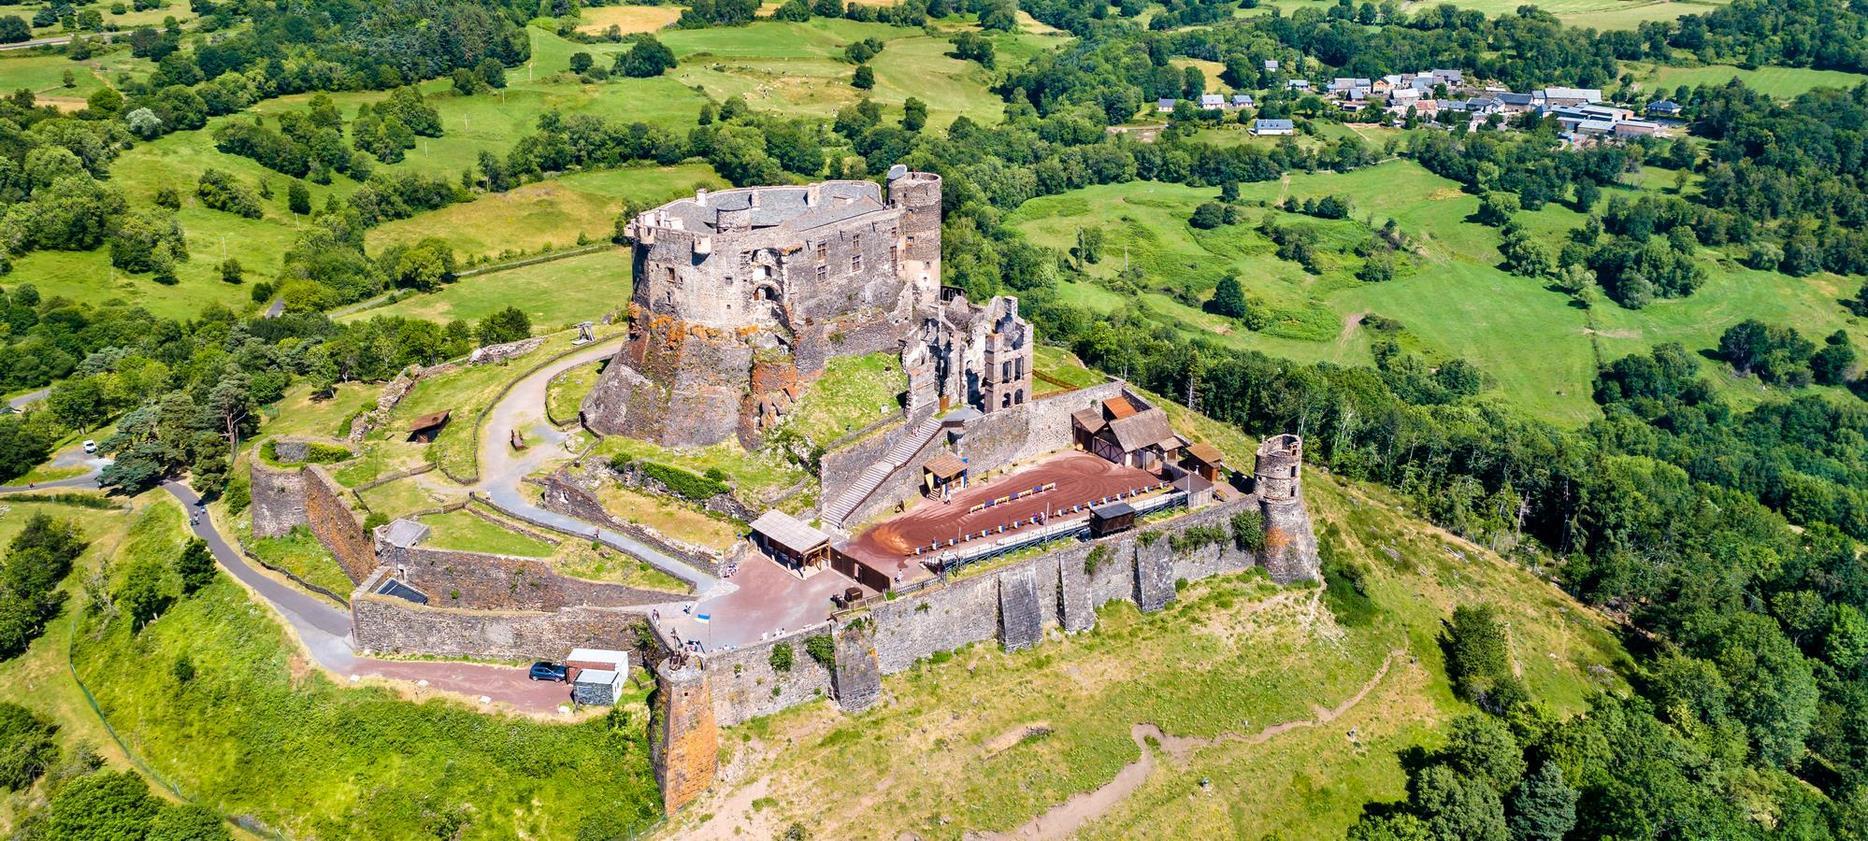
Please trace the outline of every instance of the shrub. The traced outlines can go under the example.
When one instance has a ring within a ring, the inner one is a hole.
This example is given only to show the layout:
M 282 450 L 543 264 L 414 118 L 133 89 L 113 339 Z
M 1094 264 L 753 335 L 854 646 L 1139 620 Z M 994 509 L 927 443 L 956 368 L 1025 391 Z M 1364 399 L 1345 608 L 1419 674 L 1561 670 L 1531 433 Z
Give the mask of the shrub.
M 693 473 L 684 469 L 646 460 L 633 460 L 619 456 L 612 461 L 612 467 L 619 472 L 625 472 L 632 468 L 667 487 L 675 495 L 692 500 L 701 501 L 730 491 L 730 487 L 719 479 Z
M 57 757 L 56 725 L 39 717 L 29 710 L 11 702 L 0 702 L 0 791 L 17 791 L 30 787 L 44 772 Z
M 1101 565 L 1109 560 L 1113 553 L 1107 545 L 1097 545 L 1091 549 L 1084 561 L 1084 570 L 1086 575 L 1094 575 Z
M 1237 548 L 1242 551 L 1261 552 L 1266 548 L 1265 520 L 1261 511 L 1253 509 L 1237 512 L 1230 521 L 1233 539 Z
M 772 647 L 769 657 L 769 663 L 774 670 L 780 672 L 789 672 L 794 664 L 794 653 L 789 643 L 780 642 Z
M 200 177 L 197 187 L 197 196 L 205 207 L 232 213 L 247 218 L 259 218 L 264 214 L 258 196 L 250 187 L 241 183 L 233 176 L 220 170 L 208 169 Z
M 1218 525 L 1195 525 L 1187 528 L 1169 538 L 1170 547 L 1177 553 L 1195 550 L 1208 546 L 1221 544 L 1228 538 L 1225 528 Z
M 827 632 L 808 636 L 804 642 L 806 653 L 814 660 L 826 668 L 833 668 L 835 660 L 835 642 Z

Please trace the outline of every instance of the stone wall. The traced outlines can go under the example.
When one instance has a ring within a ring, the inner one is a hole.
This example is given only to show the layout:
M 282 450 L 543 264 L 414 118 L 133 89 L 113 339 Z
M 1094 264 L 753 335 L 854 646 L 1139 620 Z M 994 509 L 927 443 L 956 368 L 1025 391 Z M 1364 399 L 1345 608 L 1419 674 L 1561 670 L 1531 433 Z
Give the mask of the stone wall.
M 976 476 L 1052 452 L 1070 448 L 1073 443 L 1071 413 L 1081 409 L 1100 405 L 1102 401 L 1122 393 L 1120 381 L 1110 380 L 1100 384 L 1031 401 L 1021 406 L 993 411 L 968 425 L 957 446 L 959 454 L 968 459 L 971 474 Z
M 344 500 L 345 490 L 319 465 L 307 465 L 303 470 L 304 505 L 310 529 L 333 555 L 353 582 L 365 580 L 377 566 L 374 549 L 360 519 Z
M 249 460 L 251 471 L 251 497 L 250 506 L 253 538 L 270 538 L 286 535 L 295 527 L 309 524 L 305 503 L 305 482 L 302 470 L 298 468 L 280 469 L 268 467 L 256 452 Z
M 618 607 L 663 603 L 679 596 L 673 594 L 563 576 L 544 560 L 419 546 L 401 548 L 381 539 L 382 529 L 378 530 L 377 550 L 380 561 L 398 579 L 429 596 L 430 605 L 481 610 L 559 611 L 572 606 Z
M 353 641 L 360 650 L 377 653 L 518 659 L 562 659 L 575 647 L 622 649 L 632 646 L 638 638 L 635 626 L 646 621 L 646 608 L 571 607 L 555 612 L 485 611 L 427 607 L 393 597 L 377 595 L 362 586 L 351 595 Z
M 671 815 L 705 791 L 713 780 L 717 769 L 719 747 L 718 728 L 707 675 L 696 665 L 667 661 L 657 675 L 659 683 L 654 720 L 659 725 L 651 734 L 652 764 L 661 787 L 665 813 Z
M 720 726 L 729 726 L 819 698 L 832 697 L 832 673 L 806 652 L 805 641 L 811 635 L 829 632 L 829 625 L 823 625 L 797 632 L 781 638 L 724 652 L 706 655 L 704 665 L 717 721 Z M 792 665 L 789 671 L 781 672 L 771 666 L 772 650 L 782 643 L 792 648 Z
M 501 363 L 527 354 L 541 346 L 548 337 L 538 336 L 511 342 L 480 347 L 474 350 L 468 359 L 471 364 L 486 364 Z
M 995 570 L 934 584 L 844 615 L 836 630 L 837 674 L 821 669 L 804 654 L 802 640 L 820 628 L 786 638 L 794 644 L 794 671 L 780 677 L 768 666 L 772 643 L 704 656 L 708 678 L 714 684 L 716 716 L 722 725 L 734 724 L 821 696 L 833 696 L 848 708 L 862 709 L 875 701 L 875 674 L 895 674 L 936 653 L 994 639 L 1010 651 L 1039 644 L 1048 628 L 1077 632 L 1094 628 L 1097 608 L 1116 599 L 1130 602 L 1147 612 L 1162 609 L 1175 598 L 1175 582 L 1248 569 L 1259 560 L 1239 547 L 1229 529 L 1234 514 L 1259 508 L 1260 500 L 1250 495 L 1094 542 L 1075 542 Z M 1175 539 L 1194 527 L 1221 526 L 1225 540 L 1196 546 Z

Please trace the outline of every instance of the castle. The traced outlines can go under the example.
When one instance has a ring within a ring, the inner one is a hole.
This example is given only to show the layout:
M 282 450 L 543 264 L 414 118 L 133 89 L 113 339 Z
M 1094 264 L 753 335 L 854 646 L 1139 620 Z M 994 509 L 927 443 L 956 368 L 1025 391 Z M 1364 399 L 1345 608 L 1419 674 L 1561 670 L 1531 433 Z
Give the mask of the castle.
M 1031 328 L 1018 316 L 1016 299 L 995 299 L 980 307 L 940 285 L 940 176 L 896 167 L 889 174 L 887 189 L 869 181 L 832 181 L 802 186 L 767 186 L 698 193 L 644 212 L 627 224 L 636 281 L 630 305 L 630 337 L 581 406 L 582 422 L 599 433 L 628 435 L 672 446 L 707 445 L 735 437 L 750 449 L 794 403 L 803 387 L 835 356 L 900 352 L 910 375 L 909 411 L 921 416 L 965 405 L 986 412 L 1023 403 L 1030 393 Z

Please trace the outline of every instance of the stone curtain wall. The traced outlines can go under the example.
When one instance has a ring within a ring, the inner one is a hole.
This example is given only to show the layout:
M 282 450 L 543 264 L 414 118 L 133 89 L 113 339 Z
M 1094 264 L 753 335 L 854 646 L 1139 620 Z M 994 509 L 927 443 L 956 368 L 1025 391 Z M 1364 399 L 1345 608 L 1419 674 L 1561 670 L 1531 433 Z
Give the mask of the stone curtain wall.
M 696 665 L 670 662 L 658 675 L 659 686 L 654 699 L 656 708 L 653 720 L 660 725 L 651 732 L 652 764 L 662 791 L 665 813 L 671 815 L 706 790 L 716 775 L 719 749 L 718 728 L 707 676 Z
M 299 468 L 277 469 L 265 465 L 256 449 L 249 461 L 251 468 L 251 486 L 252 535 L 256 538 L 272 538 L 288 534 L 293 528 L 310 522 L 306 510 L 303 472 Z
M 669 538 L 658 531 L 620 520 L 610 515 L 593 493 L 561 469 L 541 480 L 533 480 L 543 488 L 540 505 L 547 510 L 589 523 L 599 524 L 614 531 L 620 532 L 680 559 L 701 570 L 718 575 L 724 559 L 724 553 L 706 549 Z M 620 475 L 605 466 L 597 469 L 599 477 L 615 477 Z M 676 496 L 659 482 L 653 482 L 660 490 L 653 491 L 672 498 Z M 633 474 L 641 476 L 640 471 L 632 470 Z
M 424 547 L 400 548 L 379 540 L 380 562 L 392 575 L 427 595 L 431 605 L 482 610 L 556 611 L 575 606 L 618 607 L 664 603 L 678 595 L 562 576 L 549 563 L 539 559 Z
M 634 645 L 637 638 L 635 626 L 646 621 L 646 608 L 571 607 L 552 613 L 517 611 L 485 611 L 427 607 L 392 597 L 373 594 L 363 587 L 351 594 L 352 634 L 357 648 L 376 653 L 519 659 L 562 659 L 575 647 L 623 649 Z
M 830 631 L 830 625 L 824 624 L 774 640 L 729 651 L 706 655 L 704 667 L 711 690 L 715 717 L 720 726 L 729 726 L 820 698 L 833 696 L 831 671 L 812 658 L 806 651 L 805 638 Z M 779 644 L 788 644 L 792 650 L 792 665 L 789 671 L 781 672 L 771 666 L 771 651 Z
M 330 551 L 353 582 L 365 580 L 377 566 L 374 550 L 359 518 L 344 500 L 344 491 L 320 465 L 309 465 L 302 469 L 304 504 L 310 529 Z
M 836 631 L 837 673 L 824 671 L 803 651 L 803 639 L 821 628 L 786 637 L 795 650 L 793 671 L 779 676 L 768 665 L 773 641 L 733 651 L 704 654 L 706 677 L 714 687 L 714 706 L 720 725 L 731 725 L 822 696 L 834 697 L 845 709 L 864 709 L 875 700 L 877 674 L 894 674 L 933 654 L 996 639 L 1010 651 L 1041 643 L 1044 632 L 1054 626 L 1073 633 L 1094 628 L 1098 607 L 1115 600 L 1129 601 L 1145 611 L 1161 610 L 1175 598 L 1175 582 L 1246 570 L 1262 560 L 1239 548 L 1230 533 L 1230 518 L 1242 511 L 1259 509 L 1260 501 L 1252 495 L 1166 521 L 1092 542 L 1073 543 L 988 573 L 934 585 L 875 605 L 848 618 Z M 1174 550 L 1174 537 L 1201 526 L 1221 526 L 1228 536 L 1220 543 Z M 1093 552 L 1099 559 L 1093 570 L 1086 562 Z

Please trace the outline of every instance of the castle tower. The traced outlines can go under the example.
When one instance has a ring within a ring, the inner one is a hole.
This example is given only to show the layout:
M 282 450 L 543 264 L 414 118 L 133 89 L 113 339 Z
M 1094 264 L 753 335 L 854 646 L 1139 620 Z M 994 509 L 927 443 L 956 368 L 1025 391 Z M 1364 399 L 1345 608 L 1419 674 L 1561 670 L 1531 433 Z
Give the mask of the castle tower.
M 909 172 L 899 165 L 890 172 L 888 184 L 889 204 L 903 211 L 901 230 L 900 274 L 915 290 L 918 304 L 933 303 L 941 280 L 941 219 L 942 185 L 940 176 L 931 173 Z
M 718 757 L 718 730 L 709 687 L 704 671 L 694 662 L 684 662 L 671 657 L 658 672 L 659 683 L 656 701 L 656 714 L 659 730 L 654 734 L 652 762 L 663 796 L 665 813 L 671 815 L 705 791 L 716 777 Z
M 1260 561 L 1275 582 L 1284 583 L 1300 580 L 1321 581 L 1320 564 L 1314 531 L 1300 492 L 1302 441 L 1298 435 L 1281 433 L 1262 442 L 1256 453 L 1254 472 L 1255 492 L 1259 499 L 1266 530 L 1266 546 Z
M 637 215 L 627 226 L 635 270 L 628 340 L 581 405 L 581 419 L 594 431 L 652 440 L 666 446 L 706 446 L 735 436 L 749 449 L 788 410 L 797 389 L 823 371 L 830 357 L 897 351 L 920 326 L 916 308 L 933 297 L 939 282 L 940 178 L 903 170 L 887 188 L 868 180 L 701 191 Z

